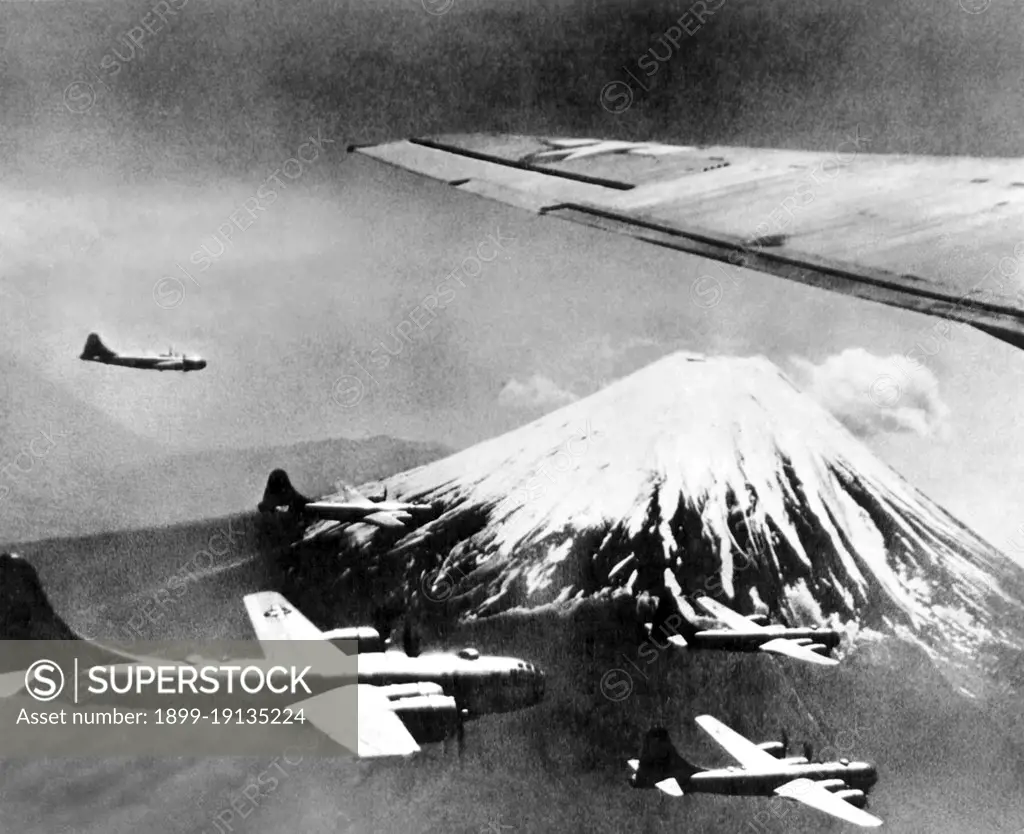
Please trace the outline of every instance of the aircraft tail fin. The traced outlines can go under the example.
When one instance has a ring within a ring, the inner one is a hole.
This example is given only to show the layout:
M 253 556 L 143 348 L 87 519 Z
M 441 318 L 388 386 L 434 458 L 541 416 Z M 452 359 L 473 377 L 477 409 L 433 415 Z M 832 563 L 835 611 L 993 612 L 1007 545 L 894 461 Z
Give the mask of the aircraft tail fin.
M 20 644 L 8 643 L 8 649 L 0 657 L 0 677 L 8 673 L 27 669 L 37 658 L 36 640 L 75 641 L 74 654 L 82 664 L 88 665 L 133 662 L 138 659 L 115 648 L 107 647 L 77 633 L 56 612 L 43 588 L 38 572 L 27 560 L 15 553 L 0 553 L 0 641 L 26 641 Z
M 114 352 L 105 346 L 97 333 L 93 332 L 88 335 L 80 359 L 107 358 L 114 356 Z
M 258 506 L 259 512 L 271 512 L 279 506 L 287 506 L 292 513 L 300 513 L 312 500 L 297 491 L 292 484 L 288 475 L 283 469 L 275 469 L 270 473 L 262 500 Z
M 14 553 L 1 553 L 0 558 L 0 640 L 76 640 L 81 639 L 57 614 L 44 591 L 37 571 L 27 560 Z
M 681 795 L 691 776 L 704 770 L 686 761 L 678 752 L 672 743 L 666 729 L 662 727 L 654 727 L 646 734 L 639 759 L 630 763 L 635 772 L 631 780 L 632 786 L 636 788 L 651 788 L 656 787 L 671 795 Z
M 697 624 L 690 620 L 672 595 L 667 589 L 663 589 L 658 597 L 657 607 L 653 615 L 651 623 L 651 635 L 657 639 L 665 639 L 678 634 L 689 644 L 696 633 L 700 630 Z

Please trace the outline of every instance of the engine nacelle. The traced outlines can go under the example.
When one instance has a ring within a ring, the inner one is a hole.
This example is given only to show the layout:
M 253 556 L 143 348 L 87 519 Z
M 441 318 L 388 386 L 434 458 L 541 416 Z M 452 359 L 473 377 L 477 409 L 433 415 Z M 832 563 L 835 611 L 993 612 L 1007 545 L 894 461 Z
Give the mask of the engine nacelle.
M 867 804 L 867 797 L 863 791 L 853 789 L 836 791 L 835 795 L 847 802 L 855 807 L 863 809 Z
M 352 654 L 354 649 L 359 653 L 373 653 L 385 651 L 385 644 L 379 633 L 373 627 L 355 627 L 351 628 L 340 628 L 324 633 L 323 638 L 347 654 Z
M 381 687 L 381 693 L 391 701 L 424 696 L 443 695 L 444 691 L 440 684 L 429 682 L 418 682 L 403 684 L 391 684 Z
M 401 699 L 392 704 L 392 709 L 401 719 L 415 740 L 420 744 L 440 743 L 455 734 L 459 719 L 458 710 L 455 699 L 447 696 L 433 694 Z
M 822 787 L 831 792 L 834 792 L 843 789 L 845 789 L 846 785 L 845 781 L 841 779 L 827 779 L 818 781 L 817 784 Z
M 781 741 L 769 741 L 757 745 L 758 747 L 776 758 L 781 758 L 784 753 L 784 748 Z

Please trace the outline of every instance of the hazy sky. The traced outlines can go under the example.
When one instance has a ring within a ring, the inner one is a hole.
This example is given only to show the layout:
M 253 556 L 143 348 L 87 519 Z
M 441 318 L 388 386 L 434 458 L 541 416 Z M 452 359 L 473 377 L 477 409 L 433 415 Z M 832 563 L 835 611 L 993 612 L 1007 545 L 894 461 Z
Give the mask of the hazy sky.
M 188 260 L 200 245 L 217 254 L 216 229 L 255 189 L 247 184 L 160 194 L 160 209 L 146 210 L 154 189 L 99 191 L 74 201 L 42 194 L 29 205 L 7 198 L 5 214 L 20 205 L 23 233 L 48 239 L 44 253 L 28 257 L 37 280 L 18 286 L 19 298 L 4 307 L 5 326 L 21 358 L 133 430 L 177 449 L 279 443 L 337 435 L 383 433 L 462 446 L 502 432 L 673 350 L 768 356 L 848 422 L 888 463 L 966 522 L 1005 548 L 1018 524 L 1013 497 L 1024 490 L 1024 466 L 1007 452 L 1022 407 L 1024 356 L 985 335 L 963 330 L 916 374 L 883 360 L 925 339 L 932 322 L 925 317 L 747 272 L 726 272 L 708 262 L 550 219 L 536 218 L 328 147 L 332 183 L 310 171 L 232 241 L 204 273 Z M 175 346 L 208 358 L 207 371 L 189 375 L 128 372 L 76 361 L 88 331 L 97 330 L 117 349 Z M 871 398 L 870 383 L 885 372 L 904 390 L 899 411 L 879 407 Z M 705 273 L 721 280 L 722 301 L 706 310 L 692 286 Z M 53 231 L 58 217 L 66 224 L 62 238 L 89 251 L 72 255 L 55 249 Z M 420 303 L 444 283 L 450 290 L 432 319 Z M 491 260 L 447 277 L 477 252 Z M 32 210 L 46 213 L 46 227 L 32 220 Z M 189 269 L 198 288 L 176 265 Z
M 148 5 L 136 4 L 82 27 L 66 25 L 57 4 L 6 5 L 11 24 L 1 101 L 0 158 L 7 170 L 0 196 L 0 316 L 9 352 L 138 433 L 177 450 L 383 433 L 462 446 L 505 430 L 673 350 L 766 355 L 836 412 L 897 471 L 1004 549 L 1024 521 L 1014 498 L 1024 492 L 1024 463 L 1017 452 L 1024 355 L 980 333 L 961 331 L 915 374 L 886 360 L 929 338 L 930 319 L 752 273 L 724 273 L 693 258 L 494 204 L 345 153 L 346 142 L 447 130 L 497 130 L 827 148 L 856 129 L 872 138 L 871 151 L 1020 153 L 1024 105 L 1012 90 L 1024 71 L 1018 3 L 993 4 L 984 14 L 967 14 L 961 6 L 731 2 L 664 64 L 631 110 L 615 116 L 600 106 L 601 85 L 624 74 L 676 17 L 635 4 L 538 4 L 517 15 L 515 5 L 456 4 L 450 15 L 430 15 L 417 3 L 394 4 L 386 15 L 364 5 L 270 4 L 260 12 L 191 0 L 189 7 L 80 112 L 70 112 L 61 92 L 91 74 Z M 119 350 L 179 348 L 206 356 L 207 370 L 187 375 L 132 373 L 76 361 L 87 333 L 95 330 Z M 904 393 L 895 410 L 872 403 L 871 384 L 883 373 L 895 378 Z M 721 303 L 705 310 L 692 286 L 706 272 L 722 282 Z M 497 254 L 472 277 L 445 278 L 475 253 Z M 444 300 L 432 318 L 416 309 L 443 284 Z M 247 229 L 217 239 L 233 211 Z

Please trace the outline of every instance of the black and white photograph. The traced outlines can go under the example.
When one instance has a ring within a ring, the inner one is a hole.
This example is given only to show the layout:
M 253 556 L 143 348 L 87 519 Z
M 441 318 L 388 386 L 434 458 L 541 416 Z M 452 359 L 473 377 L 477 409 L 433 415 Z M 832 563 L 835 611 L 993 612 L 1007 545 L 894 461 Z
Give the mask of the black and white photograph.
M 910 834 L 1024 834 L 1024 154 L 1024 2 L 1017 0 L 0 0 L 0 830 L 28 834 L 718 834 L 814 834 L 872 829 Z

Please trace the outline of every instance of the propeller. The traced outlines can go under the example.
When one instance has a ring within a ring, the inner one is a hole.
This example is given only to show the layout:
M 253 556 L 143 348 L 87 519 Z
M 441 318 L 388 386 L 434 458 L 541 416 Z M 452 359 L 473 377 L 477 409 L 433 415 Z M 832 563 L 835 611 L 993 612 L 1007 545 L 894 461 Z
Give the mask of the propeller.
M 412 657 L 416 657 L 420 655 L 421 651 L 421 641 L 417 633 L 415 633 L 410 620 L 406 618 L 403 628 L 403 649 L 407 656 Z
M 458 718 L 456 731 L 457 743 L 457 750 L 459 758 L 461 759 L 463 755 L 465 746 L 465 718 L 466 710 L 460 708 L 458 711 Z
M 388 613 L 384 607 L 376 607 L 373 613 L 373 626 L 380 636 L 382 641 L 387 642 L 391 634 L 391 620 Z
M 805 759 L 809 762 L 813 762 L 813 746 L 809 741 L 805 741 L 803 745 L 803 754 Z

